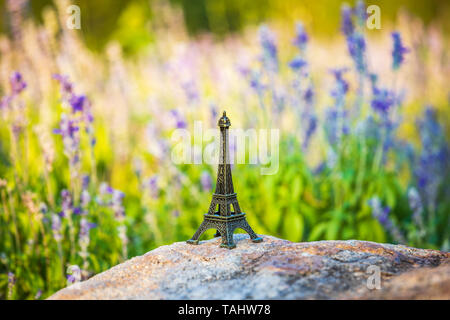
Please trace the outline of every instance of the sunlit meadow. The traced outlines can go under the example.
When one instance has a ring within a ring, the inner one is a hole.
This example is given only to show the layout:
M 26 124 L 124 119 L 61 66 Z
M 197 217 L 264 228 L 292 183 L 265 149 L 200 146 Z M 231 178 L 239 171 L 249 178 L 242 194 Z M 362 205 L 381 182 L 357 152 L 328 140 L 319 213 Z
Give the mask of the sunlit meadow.
M 177 128 L 192 129 L 194 121 L 202 120 L 205 128 L 215 127 L 220 113 L 225 109 L 235 128 L 276 128 L 281 130 L 279 171 L 273 175 L 261 175 L 259 165 L 233 165 L 234 183 L 241 205 L 255 231 L 295 241 L 356 239 L 403 244 L 423 248 L 450 249 L 449 131 L 450 119 L 448 82 L 450 78 L 447 38 L 432 27 L 426 28 L 419 21 L 405 13 L 397 26 L 387 26 L 367 36 L 364 6 L 342 7 L 340 33 L 333 41 L 318 41 L 300 21 L 289 29 L 275 22 L 248 29 L 241 35 L 230 35 L 219 41 L 207 35 L 191 39 L 179 22 L 181 13 L 167 6 L 154 27 L 154 41 L 137 55 L 129 57 L 123 53 L 118 43 L 109 43 L 103 52 L 94 52 L 86 48 L 75 30 L 65 28 L 64 2 L 59 2 L 59 8 L 45 10 L 43 26 L 17 17 L 13 26 L 14 37 L 0 39 L 0 299 L 43 299 L 72 282 L 86 279 L 131 257 L 142 254 L 158 246 L 190 238 L 207 210 L 215 182 L 215 166 L 190 164 L 176 165 L 171 161 L 172 133 Z

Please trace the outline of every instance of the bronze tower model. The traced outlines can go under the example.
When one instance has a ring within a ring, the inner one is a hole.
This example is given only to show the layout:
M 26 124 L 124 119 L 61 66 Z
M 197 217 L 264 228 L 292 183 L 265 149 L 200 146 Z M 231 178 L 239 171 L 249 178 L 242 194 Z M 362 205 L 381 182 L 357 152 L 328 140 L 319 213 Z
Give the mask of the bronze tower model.
M 237 194 L 234 192 L 228 148 L 228 131 L 231 124 L 224 110 L 223 115 L 218 122 L 220 130 L 220 155 L 217 178 L 216 189 L 211 202 L 208 212 L 204 215 L 204 219 L 200 226 L 191 239 L 186 242 L 190 244 L 198 244 L 201 234 L 207 230 L 212 228 L 217 230 L 216 237 L 221 235 L 222 239 L 221 247 L 232 249 L 236 247 L 233 241 L 233 233 L 236 228 L 240 228 L 246 231 L 250 236 L 253 242 L 261 242 L 262 238 L 257 235 L 252 229 L 245 218 L 245 213 L 241 212 L 237 198 Z M 234 211 L 231 211 L 232 204 Z M 215 210 L 218 205 L 218 211 Z

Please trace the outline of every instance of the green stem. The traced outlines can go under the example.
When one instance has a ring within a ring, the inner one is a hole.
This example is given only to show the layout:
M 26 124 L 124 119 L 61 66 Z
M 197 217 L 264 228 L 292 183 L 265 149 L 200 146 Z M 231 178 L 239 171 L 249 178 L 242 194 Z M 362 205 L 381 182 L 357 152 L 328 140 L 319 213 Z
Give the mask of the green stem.
M 362 187 L 366 169 L 366 164 L 367 150 L 365 138 L 364 134 L 363 133 L 360 137 L 361 149 L 361 153 L 360 157 L 358 174 L 357 181 L 356 193 L 358 198 L 362 193 Z

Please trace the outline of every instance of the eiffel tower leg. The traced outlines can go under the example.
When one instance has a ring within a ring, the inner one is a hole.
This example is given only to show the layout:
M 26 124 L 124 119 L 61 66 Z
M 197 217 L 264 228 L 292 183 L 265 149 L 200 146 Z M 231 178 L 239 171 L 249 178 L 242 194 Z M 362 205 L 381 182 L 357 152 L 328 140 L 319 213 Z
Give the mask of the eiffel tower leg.
M 256 234 L 245 219 L 243 219 L 239 227 L 246 231 L 249 234 L 252 241 L 253 242 L 258 243 L 263 241 L 263 239 Z
M 192 238 L 186 241 L 189 244 L 193 244 L 197 245 L 199 243 L 199 239 L 202 234 L 208 229 L 212 227 L 210 223 L 208 221 L 204 220 L 199 227 L 195 233 Z
M 220 233 L 222 237 L 222 242 L 220 246 L 221 247 L 225 248 L 232 249 L 236 247 L 236 245 L 233 240 L 233 234 L 234 228 L 231 227 L 233 226 L 226 224 L 228 225 L 223 225 L 219 230 Z

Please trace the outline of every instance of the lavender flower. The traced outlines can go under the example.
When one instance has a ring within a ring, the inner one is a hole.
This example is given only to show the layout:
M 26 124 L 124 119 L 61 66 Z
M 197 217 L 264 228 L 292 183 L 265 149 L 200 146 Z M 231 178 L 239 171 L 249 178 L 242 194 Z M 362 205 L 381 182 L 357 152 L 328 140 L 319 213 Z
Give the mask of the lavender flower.
M 159 194 L 159 190 L 158 179 L 159 179 L 158 175 L 154 175 L 150 177 L 144 182 L 144 189 L 148 191 L 151 197 L 155 199 L 158 198 Z
M 429 211 L 434 211 L 439 189 L 449 171 L 449 150 L 444 131 L 442 127 L 437 120 L 437 115 L 435 110 L 429 105 L 424 112 L 423 119 L 417 122 L 421 139 L 422 149 L 418 155 L 416 160 L 414 173 L 417 181 L 419 189 L 426 199 Z
M 356 70 L 361 74 L 366 73 L 366 66 L 365 55 L 366 45 L 364 37 L 361 33 L 354 32 L 347 37 L 347 44 L 349 53 L 351 57 L 355 64 Z
M 61 191 L 62 202 L 61 206 L 62 210 L 62 216 L 65 217 L 69 217 L 73 210 L 72 201 L 72 199 L 70 193 L 68 190 L 65 189 Z
M 147 127 L 146 134 L 148 142 L 148 151 L 154 156 L 159 159 L 163 159 L 167 157 L 169 152 L 169 147 L 167 142 L 161 135 L 160 130 L 156 127 L 154 123 L 149 123 Z
M 115 217 L 118 221 L 122 221 L 124 219 L 125 215 L 125 211 L 122 202 L 124 197 L 124 193 L 118 190 L 113 190 L 112 199 L 112 207 Z
M 89 185 L 90 181 L 90 179 L 89 175 L 85 174 L 83 175 L 82 175 L 81 179 L 82 183 L 82 187 L 83 189 L 87 189 Z
M 306 66 L 307 66 L 307 61 L 300 57 L 295 57 L 289 64 L 289 65 L 292 69 L 296 71 L 301 69 Z
M 180 128 L 182 129 L 187 127 L 187 124 L 184 118 L 178 110 L 172 109 L 171 111 L 170 109 L 170 114 L 175 124 L 175 127 L 180 129 Z
M 326 116 L 325 125 L 325 129 L 328 140 L 332 146 L 338 145 L 340 143 L 342 135 L 348 133 L 349 129 L 347 123 L 347 113 L 344 109 L 345 103 L 345 98 L 349 88 L 348 82 L 343 78 L 343 74 L 349 69 L 345 68 L 339 69 L 332 69 L 331 72 L 335 79 L 334 86 L 329 94 L 335 99 L 333 107 L 328 110 Z
M 11 299 L 13 294 L 13 292 L 15 285 L 16 281 L 16 277 L 15 277 L 14 273 L 10 272 L 8 272 L 8 288 L 7 299 Z
M 79 95 L 72 94 L 72 95 L 69 100 L 69 102 L 72 108 L 72 113 L 81 112 L 84 110 L 84 105 L 85 105 L 87 100 L 86 96 L 82 95 L 77 96 Z
M 399 229 L 395 226 L 391 219 L 389 215 L 391 209 L 388 207 L 383 207 L 378 197 L 374 197 L 369 200 L 369 205 L 372 209 L 372 214 L 385 229 L 390 233 L 394 240 L 401 244 L 405 243 L 405 240 Z
M 82 218 L 80 221 L 80 230 L 79 235 L 80 239 L 85 238 L 89 238 L 89 232 L 92 228 L 96 227 L 96 224 L 94 223 L 90 223 L 86 218 Z
M 34 297 L 35 300 L 41 299 L 40 298 L 42 295 L 42 291 L 40 288 L 36 293 Z
M 373 96 L 372 97 L 371 102 L 371 106 L 375 112 L 382 116 L 384 118 L 386 118 L 388 113 L 395 102 L 395 96 L 394 92 L 388 89 L 384 88 L 379 89 L 381 88 L 374 87 L 372 91 Z
M 352 19 L 352 11 L 351 7 L 346 4 L 344 4 L 341 8 L 341 18 L 342 16 L 341 30 L 344 34 L 346 37 L 350 37 L 353 33 L 354 31 L 354 27 Z
M 335 79 L 335 86 L 332 90 L 331 92 L 331 96 L 335 98 L 337 102 L 340 102 L 344 96 L 345 96 L 349 89 L 349 86 L 347 81 L 343 78 L 343 74 L 349 70 L 346 68 L 336 68 L 338 69 L 333 69 L 329 71 L 333 74 L 333 75 Z
M 42 202 L 39 205 L 39 212 L 43 215 L 47 214 L 48 212 L 48 208 L 46 204 Z
M 13 97 L 15 95 L 21 94 L 20 93 L 27 87 L 27 83 L 24 81 L 22 76 L 21 73 L 20 73 L 16 71 L 10 77 L 10 83 Z
M 23 109 L 24 107 L 24 103 L 17 99 L 20 93 L 25 89 L 27 85 L 22 76 L 19 72 L 13 72 L 9 79 L 11 88 L 11 94 L 3 97 L 0 102 L 0 112 L 1 110 L 5 119 L 10 115 L 11 118 L 8 120 L 13 133 L 13 138 L 18 144 L 19 135 L 27 124 L 27 120 Z M 13 102 L 18 101 L 15 103 Z
M 394 70 L 398 70 L 403 62 L 404 60 L 404 54 L 408 53 L 409 49 L 408 48 L 403 46 L 400 33 L 398 32 L 394 32 L 390 35 L 392 35 L 393 41 L 393 47 L 392 54 L 393 60 L 392 69 Z
M 79 164 L 80 158 L 79 153 L 80 143 L 79 130 L 79 126 L 77 121 L 69 118 L 66 114 L 62 114 L 59 128 L 53 130 L 54 134 L 59 134 L 63 137 L 64 153 L 69 160 L 69 162 L 71 177 L 73 180 L 78 174 L 77 165 Z
M 325 132 L 327 139 L 331 146 L 338 146 L 340 143 L 343 136 L 349 133 L 347 114 L 344 110 L 341 110 L 334 108 L 333 109 L 327 110 L 325 118 Z
M 181 83 L 181 86 L 186 96 L 188 103 L 192 104 L 200 100 L 200 95 L 196 84 L 194 80 L 189 80 L 191 81 L 185 81 Z
M 83 103 L 83 112 L 82 117 L 84 124 L 85 128 L 85 132 L 86 132 L 89 138 L 90 145 L 93 147 L 96 143 L 96 139 L 94 129 L 93 123 L 94 119 L 92 112 L 91 104 L 89 100 L 85 99 Z
M 9 107 L 12 100 L 10 96 L 6 95 L 8 96 L 1 97 L 3 98 L 0 101 L 0 110 L 6 111 Z
M 68 273 L 66 277 L 67 279 L 67 285 L 69 285 L 80 282 L 81 280 L 81 270 L 79 266 L 77 265 L 72 265 L 68 267 L 67 272 Z
M 72 139 L 73 139 L 76 132 L 78 132 L 79 128 L 76 122 L 76 121 L 68 119 L 68 117 L 64 114 L 63 113 L 61 119 L 60 124 L 60 128 L 55 129 L 54 128 L 53 133 L 57 134 L 61 134 L 64 137 L 68 137 Z
M 215 127 L 217 119 L 218 113 L 217 107 L 215 103 L 211 102 L 209 105 L 210 113 L 210 117 L 211 127 Z
M 305 91 L 303 97 L 307 105 L 311 105 L 313 101 L 314 97 L 314 90 L 311 84 Z
M 73 86 L 66 75 L 54 74 L 53 77 L 56 80 L 60 82 L 60 84 L 61 94 L 64 96 L 68 95 L 70 96 L 73 92 Z
M 94 119 L 92 113 L 90 101 L 88 99 L 85 95 L 76 95 L 73 89 L 73 84 L 69 81 L 67 76 L 56 74 L 52 77 L 60 82 L 61 89 L 61 93 L 65 102 L 71 107 L 71 114 L 70 121 L 75 122 L 78 128 L 80 121 L 84 123 L 85 130 L 89 137 L 90 142 L 91 146 L 94 146 L 96 142 L 93 125 L 92 124 Z M 69 118 L 68 116 L 65 117 Z
M 10 283 L 14 284 L 16 280 L 15 277 L 14 273 L 10 272 L 8 272 L 8 283 Z
M 409 205 L 410 207 L 413 212 L 412 218 L 418 229 L 418 235 L 421 239 L 425 234 L 425 229 L 423 215 L 423 207 L 421 199 L 419 194 L 417 190 L 413 187 L 409 189 L 408 194 Z
M 263 50 L 262 61 L 264 66 L 269 70 L 274 72 L 278 71 L 278 52 L 275 40 L 275 36 L 266 24 L 260 27 L 259 32 L 260 43 Z
M 88 222 L 88 220 L 87 219 L 83 217 L 80 221 L 79 240 L 79 244 L 80 248 L 79 255 L 83 260 L 83 268 L 85 271 L 88 267 L 88 261 L 87 259 L 89 255 L 88 248 L 90 241 L 89 231 L 96 226 L 96 224 Z
M 296 27 L 296 32 L 295 37 L 293 40 L 293 44 L 300 50 L 304 50 L 306 47 L 308 40 L 308 35 L 305 31 L 303 24 L 301 22 L 297 22 Z
M 180 214 L 179 210 L 173 210 L 171 213 L 174 218 L 176 218 L 180 216 Z
M 97 203 L 101 205 L 110 205 L 111 203 L 110 199 L 112 194 L 113 194 L 114 189 L 107 184 L 106 182 L 102 182 L 99 186 L 99 191 L 96 201 L 97 199 Z
M 364 2 L 365 1 L 358 1 L 356 5 L 354 11 L 356 19 L 357 17 L 357 22 L 360 27 L 364 27 L 366 21 L 368 16 L 366 10 L 366 6 Z
M 119 237 L 122 243 L 122 255 L 124 259 L 127 258 L 127 250 L 128 238 L 126 233 L 127 231 L 125 223 L 125 210 L 123 204 L 124 193 L 118 190 L 114 190 L 112 197 L 112 207 L 115 217 L 119 224 L 117 228 Z
M 303 143 L 303 147 L 305 150 L 308 146 L 311 138 L 313 134 L 316 130 L 318 121 L 316 116 L 312 115 L 311 115 L 308 120 L 308 123 L 307 128 L 305 133 L 305 137 Z
M 99 187 L 99 191 L 100 195 L 103 195 L 112 194 L 113 190 L 113 188 L 109 186 L 106 182 L 102 182 Z
M 62 227 L 61 220 L 58 214 L 52 214 L 52 224 L 51 226 L 54 238 L 57 242 L 60 242 L 62 239 L 62 232 L 61 234 Z
M 123 259 L 126 259 L 128 255 L 127 254 L 127 245 L 129 241 L 126 232 L 127 234 L 127 230 L 126 225 L 122 224 L 117 227 L 119 239 L 121 240 L 122 244 L 122 255 Z
M 252 71 L 250 74 L 249 79 L 249 83 L 251 88 L 256 91 L 257 94 L 260 95 L 262 94 L 263 90 L 267 89 L 266 88 L 262 81 L 262 77 L 261 73 L 256 71 Z
M 212 190 L 212 180 L 211 176 L 207 171 L 203 171 L 200 178 L 201 183 L 203 191 L 208 192 L 211 190 Z
M 81 191 L 80 200 L 82 209 L 82 213 L 83 215 L 87 215 L 88 213 L 88 208 L 91 198 L 90 194 L 88 190 L 85 189 Z

